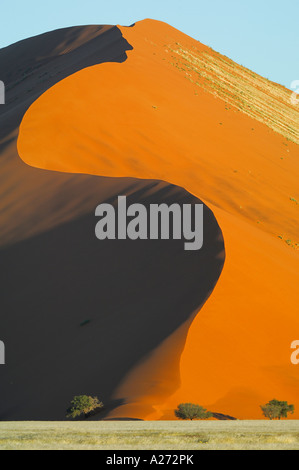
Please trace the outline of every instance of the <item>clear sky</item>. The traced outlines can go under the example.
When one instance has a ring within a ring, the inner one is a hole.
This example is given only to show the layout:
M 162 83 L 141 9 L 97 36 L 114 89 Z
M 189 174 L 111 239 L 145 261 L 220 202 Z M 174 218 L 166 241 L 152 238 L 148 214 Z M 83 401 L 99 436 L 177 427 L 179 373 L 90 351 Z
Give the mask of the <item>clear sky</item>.
M 299 80 L 299 0 L 131 0 L 9 0 L 0 4 L 0 47 L 4 47 L 19 40 L 55 29 L 69 26 L 87 24 L 112 24 L 129 25 L 139 20 L 150 18 L 165 21 L 178 29 L 258 73 L 289 88 L 293 80 Z

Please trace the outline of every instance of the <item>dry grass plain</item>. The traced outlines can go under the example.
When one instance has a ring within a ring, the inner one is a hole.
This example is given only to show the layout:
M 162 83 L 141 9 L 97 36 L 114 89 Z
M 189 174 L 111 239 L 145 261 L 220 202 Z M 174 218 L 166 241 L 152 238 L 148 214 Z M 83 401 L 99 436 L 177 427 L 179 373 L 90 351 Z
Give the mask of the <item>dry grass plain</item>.
M 281 421 L 194 421 L 190 422 L 170 421 L 122 421 L 78 422 L 0 422 L 0 450 L 126 450 L 256 450 L 299 450 L 299 421 L 295 420 Z

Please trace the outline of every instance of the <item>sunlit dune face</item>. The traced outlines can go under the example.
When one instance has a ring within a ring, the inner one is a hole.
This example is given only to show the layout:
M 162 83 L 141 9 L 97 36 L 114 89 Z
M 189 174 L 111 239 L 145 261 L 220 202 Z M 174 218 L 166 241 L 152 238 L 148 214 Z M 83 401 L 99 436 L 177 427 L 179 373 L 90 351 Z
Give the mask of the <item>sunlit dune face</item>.
M 188 72 L 184 73 L 173 66 L 171 48 L 167 46 L 180 41 L 186 47 L 208 49 L 166 25 L 156 22 L 144 21 L 131 28 L 121 28 L 127 43 L 127 60 L 121 63 L 105 63 L 84 69 L 70 76 L 47 91 L 28 110 L 21 125 L 18 143 L 19 155 L 28 164 L 36 167 L 66 172 L 73 172 L 112 176 L 127 176 L 162 179 L 184 187 L 188 190 L 215 205 L 256 223 L 257 218 L 264 219 L 262 229 L 275 233 L 288 225 L 288 236 L 292 239 L 297 229 L 297 219 L 294 205 L 284 203 L 277 179 L 279 172 L 281 188 L 297 196 L 297 146 L 289 142 L 285 146 L 283 138 L 258 122 L 220 100 L 188 80 Z M 274 217 L 266 215 L 275 209 Z
M 298 300 L 298 254 L 281 242 L 277 235 L 287 232 L 292 239 L 299 241 L 296 207 L 289 200 L 298 193 L 299 159 L 298 145 L 289 143 L 287 149 L 283 137 L 259 122 L 233 108 L 227 110 L 225 102 L 198 88 L 172 65 L 169 45 L 176 40 L 197 48 L 199 43 L 160 23 L 153 29 L 153 22 L 142 22 L 131 28 L 121 28 L 124 35 L 133 48 L 124 63 L 105 63 L 84 69 L 58 83 L 44 94 L 30 107 L 21 124 L 18 142 L 19 156 L 28 165 L 49 170 L 105 176 L 161 179 L 180 186 L 201 199 L 211 207 L 223 231 L 227 255 L 225 268 L 213 294 L 203 308 L 190 329 L 181 359 L 181 388 L 172 397 L 146 390 L 136 394 L 132 393 L 141 371 L 133 372 L 118 390 L 117 398 L 134 396 L 130 408 L 122 407 L 115 414 L 127 417 L 128 409 L 133 417 L 173 419 L 173 408 L 179 402 L 192 401 L 212 407 L 214 411 L 238 417 L 261 418 L 259 402 L 281 396 L 293 403 L 297 400 L 298 377 L 289 362 L 289 345 L 299 327 L 297 310 Z M 150 368 L 158 362 L 156 357 L 154 362 L 146 365 Z M 287 320 L 281 324 L 282 312 Z M 149 413 L 149 403 L 155 407 Z M 162 382 L 164 371 L 159 371 Z

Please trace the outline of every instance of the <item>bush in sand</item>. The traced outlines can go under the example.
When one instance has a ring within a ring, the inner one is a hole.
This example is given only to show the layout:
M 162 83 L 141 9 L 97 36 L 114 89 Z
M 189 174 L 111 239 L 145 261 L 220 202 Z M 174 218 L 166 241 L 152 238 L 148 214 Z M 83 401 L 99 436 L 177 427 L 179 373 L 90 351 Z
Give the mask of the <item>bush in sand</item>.
M 79 396 L 75 396 L 71 402 L 71 406 L 68 408 L 66 417 L 75 419 L 82 415 L 86 418 L 94 411 L 98 409 L 103 408 L 103 403 L 99 401 L 98 397 L 94 397 L 83 395 Z
M 213 413 L 212 413 L 208 411 L 204 408 L 203 407 L 196 404 L 188 403 L 183 403 L 178 405 L 177 409 L 175 411 L 175 416 L 180 419 L 186 420 L 201 419 L 207 419 L 213 417 Z

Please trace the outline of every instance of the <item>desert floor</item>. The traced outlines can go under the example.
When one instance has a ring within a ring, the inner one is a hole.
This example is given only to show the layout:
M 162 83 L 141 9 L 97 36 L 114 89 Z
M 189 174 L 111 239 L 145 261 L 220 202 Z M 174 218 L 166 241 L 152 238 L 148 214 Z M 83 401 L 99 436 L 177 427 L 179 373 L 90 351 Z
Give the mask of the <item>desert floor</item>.
M 207 449 L 216 450 L 252 450 L 256 449 L 263 450 L 292 450 L 299 449 L 299 420 L 274 421 L 246 420 L 242 421 L 137 421 L 65 422 L 0 422 L 0 450 L 27 450 L 31 449 L 46 450 L 88 449 L 93 450 L 201 450 Z

